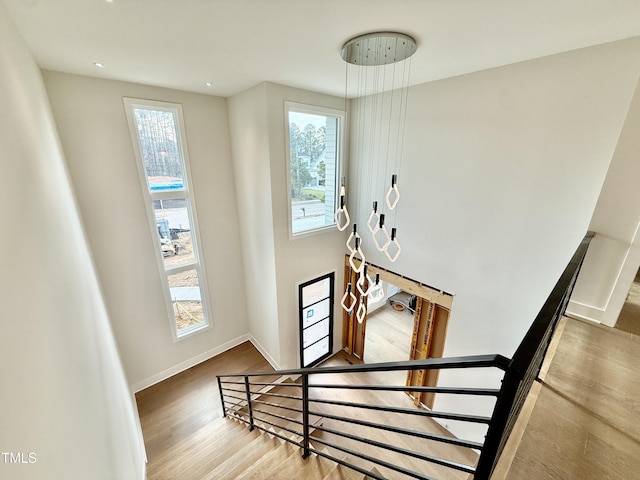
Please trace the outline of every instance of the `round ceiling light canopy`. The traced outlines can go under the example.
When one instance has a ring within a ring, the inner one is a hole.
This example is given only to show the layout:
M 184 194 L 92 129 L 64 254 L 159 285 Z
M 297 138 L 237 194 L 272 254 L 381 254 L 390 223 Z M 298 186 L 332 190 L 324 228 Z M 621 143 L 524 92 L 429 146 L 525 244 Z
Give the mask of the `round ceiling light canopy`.
M 417 46 L 415 39 L 408 35 L 395 32 L 376 32 L 357 36 L 351 39 L 344 44 L 341 51 L 341 57 L 350 64 L 368 66 L 377 66 L 390 64 L 402 61 L 408 58 L 415 53 Z

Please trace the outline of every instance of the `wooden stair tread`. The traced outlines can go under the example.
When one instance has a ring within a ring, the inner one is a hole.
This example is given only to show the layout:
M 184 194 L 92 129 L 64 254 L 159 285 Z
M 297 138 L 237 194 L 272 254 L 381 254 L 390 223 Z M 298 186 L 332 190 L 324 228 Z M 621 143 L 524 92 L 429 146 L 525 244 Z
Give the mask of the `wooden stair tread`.
M 280 440 L 275 437 L 271 438 L 262 433 L 260 441 L 252 441 L 247 443 L 235 453 L 227 458 L 214 469 L 201 479 L 204 480 L 216 480 L 226 478 L 232 479 L 237 477 L 255 463 L 262 460 L 268 453 L 280 445 Z
M 361 473 L 349 468 L 343 466 L 337 463 L 334 467 L 322 480 L 361 480 L 365 478 Z
M 226 430 L 226 434 L 212 436 L 208 439 L 197 442 L 185 442 L 184 446 L 180 444 L 180 451 L 169 451 L 162 460 L 154 462 L 148 473 L 152 474 L 159 470 L 165 478 L 188 478 L 187 474 L 194 478 L 199 478 L 229 456 L 242 445 L 252 441 L 260 435 L 255 431 L 251 432 L 247 428 L 240 426 L 240 428 Z M 181 454 L 186 451 L 188 455 Z
M 235 478 L 239 480 L 249 480 L 251 479 L 262 480 L 270 478 L 275 478 L 275 469 L 284 461 L 293 455 L 302 455 L 299 448 L 286 442 L 280 441 L 280 444 L 263 456 L 260 462 L 253 464 L 243 472 Z M 231 480 L 231 477 L 224 477 L 220 480 Z
M 183 440 L 178 444 L 167 449 L 152 459 L 153 461 L 149 467 L 150 472 L 156 469 L 165 469 L 177 464 L 182 463 L 180 459 L 189 458 L 200 449 L 205 448 L 210 444 L 224 440 L 227 441 L 232 438 L 240 438 L 246 435 L 246 428 L 239 422 L 231 420 L 227 418 L 222 418 L 206 425 Z

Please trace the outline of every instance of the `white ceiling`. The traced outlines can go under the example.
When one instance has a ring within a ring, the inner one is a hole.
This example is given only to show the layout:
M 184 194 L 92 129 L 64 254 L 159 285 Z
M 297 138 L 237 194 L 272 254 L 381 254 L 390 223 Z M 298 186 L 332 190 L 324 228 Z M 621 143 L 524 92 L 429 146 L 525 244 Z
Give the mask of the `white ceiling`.
M 353 36 L 372 31 L 402 31 L 417 39 L 418 50 L 412 60 L 411 82 L 421 83 L 634 36 L 640 35 L 640 0 L 112 0 L 0 0 L 4 4 L 40 66 L 46 69 L 135 82 L 229 97 L 264 80 L 344 96 L 345 65 L 339 55 L 342 44 Z M 101 70 L 93 65 L 97 60 L 105 65 Z

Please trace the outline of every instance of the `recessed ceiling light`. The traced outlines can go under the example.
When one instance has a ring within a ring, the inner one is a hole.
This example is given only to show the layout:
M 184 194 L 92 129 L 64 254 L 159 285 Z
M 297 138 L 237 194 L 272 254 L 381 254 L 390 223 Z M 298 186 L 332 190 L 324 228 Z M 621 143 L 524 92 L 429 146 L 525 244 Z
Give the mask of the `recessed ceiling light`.
M 213 85 L 212 82 L 205 82 L 205 86 L 210 87 Z
M 104 64 L 100 62 L 94 62 L 94 65 L 99 68 L 104 68 Z

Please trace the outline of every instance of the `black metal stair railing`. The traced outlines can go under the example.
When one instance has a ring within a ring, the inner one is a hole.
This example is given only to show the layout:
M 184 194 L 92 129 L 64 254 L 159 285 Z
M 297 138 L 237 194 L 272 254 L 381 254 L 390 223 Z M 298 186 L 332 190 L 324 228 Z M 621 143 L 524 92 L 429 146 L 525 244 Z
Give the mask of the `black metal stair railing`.
M 433 478 L 404 467 L 405 461 L 392 463 L 362 452 L 336 440 L 347 439 L 353 444 L 364 444 L 418 460 L 467 473 L 475 473 L 474 466 L 427 455 L 417 450 L 402 448 L 390 443 L 373 439 L 380 436 L 373 432 L 388 432 L 435 442 L 445 443 L 460 448 L 481 451 L 484 446 L 480 443 L 408 428 L 392 424 L 364 420 L 354 413 L 358 410 L 377 411 L 400 416 L 427 417 L 489 425 L 491 418 L 476 415 L 434 411 L 429 410 L 324 398 L 313 393 L 322 390 L 412 392 L 422 392 L 453 395 L 469 395 L 496 398 L 500 395 L 500 389 L 490 388 L 420 387 L 414 386 L 325 383 L 322 379 L 333 374 L 352 375 L 369 372 L 494 368 L 503 373 L 508 367 L 510 360 L 500 355 L 483 355 L 467 357 L 386 363 L 353 365 L 261 372 L 244 375 L 218 377 L 224 413 L 248 424 L 250 429 L 257 428 L 297 445 L 303 449 L 303 457 L 315 453 L 380 480 L 384 478 L 354 463 L 345 461 L 337 452 L 364 460 L 414 478 L 429 480 Z M 356 425 L 369 431 L 369 435 L 358 435 L 345 431 L 350 429 L 314 424 L 309 419 L 314 416 L 340 424 Z M 259 379 L 275 374 L 284 377 L 291 376 L 300 377 L 302 383 L 285 383 L 263 382 Z M 264 389 L 276 386 L 281 390 L 297 389 L 299 394 L 277 393 Z M 353 414 L 335 414 L 321 407 L 333 406 Z M 283 405 L 280 400 L 296 401 L 299 406 Z M 281 410 L 287 414 L 268 411 L 265 407 Z M 323 446 L 328 448 L 318 448 L 313 445 Z
M 384 363 L 338 366 L 220 375 L 218 381 L 224 416 L 230 416 L 249 425 L 251 430 L 257 428 L 300 447 L 305 458 L 312 453 L 325 457 L 377 480 L 387 480 L 381 473 L 372 472 L 368 465 L 374 465 L 408 478 L 431 480 L 444 469 L 452 469 L 473 476 L 473 480 L 489 480 L 496 465 L 532 384 L 537 378 L 550 341 L 558 321 L 563 314 L 593 233 L 588 232 L 511 360 L 498 354 Z M 396 385 L 371 385 L 365 382 L 357 382 L 358 375 L 375 372 L 434 370 L 453 370 L 494 369 L 502 378 L 500 388 L 437 387 Z M 493 399 L 493 413 L 489 416 L 440 411 L 396 405 L 370 403 L 371 396 L 362 399 L 357 392 L 422 392 L 440 395 L 465 396 Z M 471 423 L 486 426 L 486 435 L 482 443 L 406 426 L 404 419 L 420 417 Z M 433 442 L 450 445 L 458 453 L 465 451 L 464 458 L 477 458 L 472 464 L 426 454 L 420 442 Z M 415 448 L 406 448 L 393 439 L 411 438 Z M 337 384 L 331 377 L 335 373 L 355 380 Z M 380 420 L 364 415 L 364 411 L 380 415 Z M 329 392 L 348 392 L 335 399 Z M 268 381 L 273 376 L 279 377 L 277 381 Z

